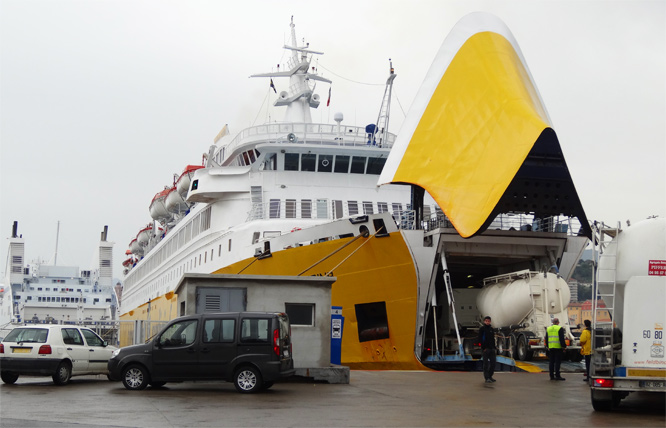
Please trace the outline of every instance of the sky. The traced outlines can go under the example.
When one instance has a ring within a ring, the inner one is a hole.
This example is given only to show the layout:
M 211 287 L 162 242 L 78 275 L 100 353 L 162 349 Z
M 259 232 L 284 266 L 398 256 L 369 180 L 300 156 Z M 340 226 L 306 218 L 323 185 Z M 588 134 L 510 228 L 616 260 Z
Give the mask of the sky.
M 285 59 L 290 20 L 293 15 L 298 38 L 323 53 L 314 64 L 323 76 L 332 79 L 330 108 L 325 106 L 329 85 L 320 83 L 315 91 L 325 102 L 312 114 L 313 122 L 332 123 L 335 112 L 344 113 L 344 124 L 362 126 L 376 122 L 391 58 L 396 72 L 390 130 L 396 134 L 438 49 L 455 23 L 469 12 L 482 11 L 495 14 L 508 26 L 518 43 L 548 111 L 587 217 L 612 224 L 666 214 L 666 1 L 610 1 L 342 0 L 331 2 L 251 0 L 236 2 L 192 0 L 0 0 L 0 236 L 9 238 L 15 220 L 26 242 L 25 260 L 54 260 L 58 227 L 57 264 L 90 268 L 102 228 L 109 225 L 108 239 L 114 242 L 114 275 L 120 280 L 125 251 L 137 232 L 150 221 L 149 203 L 187 164 L 199 164 L 221 128 L 228 123 L 232 135 L 246 127 L 282 119 L 282 110 L 267 107 L 276 99 L 266 79 L 249 79 L 251 74 L 273 71 Z M 0 243 L 0 270 L 4 277 L 8 242 Z M 285 89 L 286 80 L 274 79 L 278 92 Z

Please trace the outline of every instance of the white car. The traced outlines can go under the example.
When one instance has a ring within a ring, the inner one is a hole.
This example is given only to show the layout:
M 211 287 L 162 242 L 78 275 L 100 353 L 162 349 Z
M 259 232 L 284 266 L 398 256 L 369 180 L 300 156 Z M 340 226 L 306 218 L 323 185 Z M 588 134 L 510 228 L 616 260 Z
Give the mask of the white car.
M 108 374 L 107 364 L 110 357 L 117 348 L 110 346 L 94 332 L 90 329 L 71 325 L 38 325 L 16 327 L 0 342 L 0 377 L 5 384 L 14 384 L 20 375 L 35 376 L 51 376 L 56 385 L 66 385 L 72 376 L 83 375 Z

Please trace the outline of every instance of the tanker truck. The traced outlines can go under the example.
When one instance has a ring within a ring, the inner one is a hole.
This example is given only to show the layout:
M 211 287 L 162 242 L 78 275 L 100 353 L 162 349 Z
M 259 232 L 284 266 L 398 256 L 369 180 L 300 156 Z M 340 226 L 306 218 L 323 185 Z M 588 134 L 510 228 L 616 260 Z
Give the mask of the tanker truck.
M 624 228 L 594 223 L 593 228 L 595 235 L 595 294 L 599 299 L 594 299 L 592 327 L 592 353 L 589 383 L 591 391 L 591 403 L 595 411 L 608 411 L 618 406 L 621 400 L 633 392 L 666 393 L 666 364 L 664 332 L 666 325 L 666 218 L 652 218 Z M 606 308 L 612 317 L 610 322 L 599 316 Z M 603 300 L 606 307 L 598 304 L 598 300 Z
M 561 327 L 565 328 L 565 337 L 568 345 L 566 356 L 573 360 L 580 361 L 580 346 L 575 344 L 575 338 L 571 330 L 567 309 L 570 299 L 570 289 L 565 280 L 555 272 L 538 272 L 526 270 L 507 274 L 485 278 L 483 282 L 483 287 L 476 297 L 476 305 L 480 317 L 488 316 L 492 317 L 492 324 L 497 330 L 496 338 L 498 353 L 523 361 L 532 359 L 535 352 L 546 352 L 546 330 L 554 318 L 559 318 Z

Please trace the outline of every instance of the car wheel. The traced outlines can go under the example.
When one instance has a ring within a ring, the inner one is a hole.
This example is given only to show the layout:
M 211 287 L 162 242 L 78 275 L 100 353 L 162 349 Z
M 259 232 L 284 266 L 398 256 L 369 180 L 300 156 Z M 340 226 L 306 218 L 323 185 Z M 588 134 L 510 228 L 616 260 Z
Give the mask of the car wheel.
M 154 388 L 159 388 L 165 385 L 167 383 L 165 382 L 152 382 L 151 381 L 150 386 Z
M 131 390 L 142 390 L 146 388 L 149 383 L 149 375 L 146 369 L 139 365 L 131 365 L 123 370 L 122 375 L 122 382 L 126 389 Z
M 250 366 L 245 366 L 240 368 L 235 372 L 234 379 L 235 386 L 238 392 L 245 393 L 253 393 L 259 391 L 263 386 L 261 375 L 258 369 Z
M 61 386 L 66 385 L 70 381 L 71 377 L 72 369 L 71 364 L 67 361 L 62 361 L 58 366 L 55 372 L 52 377 L 53 381 L 56 385 Z
M 18 373 L 6 371 L 2 371 L 1 373 L 0 371 L 0 377 L 5 384 L 13 384 L 17 381 L 19 377 Z

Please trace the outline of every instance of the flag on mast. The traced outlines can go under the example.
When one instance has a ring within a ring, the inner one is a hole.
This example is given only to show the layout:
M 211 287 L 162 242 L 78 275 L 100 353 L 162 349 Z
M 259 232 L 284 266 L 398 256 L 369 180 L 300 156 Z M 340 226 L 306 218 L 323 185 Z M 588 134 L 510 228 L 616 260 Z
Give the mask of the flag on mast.
M 330 106 L 331 91 L 331 87 L 329 87 L 329 91 L 327 103 L 327 107 Z
M 270 88 L 272 88 L 273 89 L 275 93 L 277 93 L 276 89 L 272 80 L 272 77 L 270 80 Z

